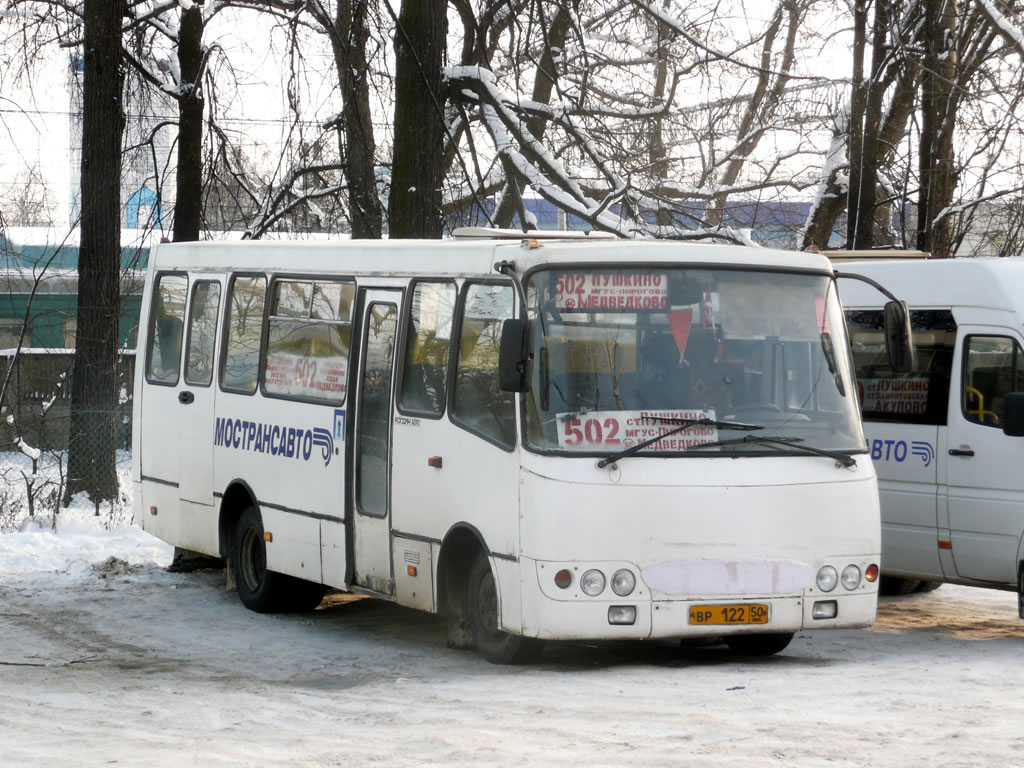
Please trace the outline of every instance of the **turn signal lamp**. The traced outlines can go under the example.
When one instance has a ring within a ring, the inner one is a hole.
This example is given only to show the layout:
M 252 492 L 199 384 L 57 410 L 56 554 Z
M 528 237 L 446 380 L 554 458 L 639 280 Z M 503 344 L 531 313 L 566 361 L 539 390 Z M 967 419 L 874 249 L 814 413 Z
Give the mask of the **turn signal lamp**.
M 572 579 L 571 572 L 567 569 L 561 569 L 555 574 L 554 581 L 556 586 L 562 589 L 566 589 L 571 585 Z
M 272 542 L 273 540 L 273 536 L 272 532 L 268 531 L 264 532 L 264 538 L 266 542 Z
M 876 581 L 878 577 L 879 573 L 879 568 L 877 564 L 871 564 L 865 569 L 864 577 L 867 582 L 872 583 Z

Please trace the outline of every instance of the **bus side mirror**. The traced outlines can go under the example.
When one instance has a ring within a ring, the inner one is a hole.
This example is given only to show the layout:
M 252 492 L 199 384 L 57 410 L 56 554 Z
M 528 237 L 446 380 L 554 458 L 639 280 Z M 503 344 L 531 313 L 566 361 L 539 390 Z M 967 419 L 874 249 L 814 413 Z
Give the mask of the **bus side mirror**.
M 529 392 L 529 357 L 528 352 L 529 324 L 526 319 L 514 318 L 505 320 L 502 327 L 499 355 L 499 388 L 506 392 Z
M 909 310 L 905 302 L 896 300 L 891 300 L 884 305 L 883 313 L 884 317 L 884 328 L 887 352 L 891 369 L 897 373 L 909 373 L 914 370 L 916 366 L 915 351 L 912 338 Z
M 1005 395 L 1004 402 L 1004 411 L 1002 423 L 1003 431 L 1006 435 L 1015 437 L 1024 436 L 1024 392 L 1013 392 Z

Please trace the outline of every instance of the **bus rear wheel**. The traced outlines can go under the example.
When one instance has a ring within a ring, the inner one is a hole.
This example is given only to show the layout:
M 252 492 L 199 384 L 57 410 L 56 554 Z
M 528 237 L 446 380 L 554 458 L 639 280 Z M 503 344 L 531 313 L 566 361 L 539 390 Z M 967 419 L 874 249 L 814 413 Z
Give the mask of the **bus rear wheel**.
M 747 634 L 726 636 L 724 640 L 727 646 L 735 653 L 747 656 L 767 656 L 779 653 L 786 648 L 794 637 L 794 633 L 759 633 L 755 634 Z
M 314 609 L 321 601 L 325 592 L 325 586 L 268 570 L 266 566 L 266 545 L 261 515 L 254 505 L 243 510 L 235 529 L 232 557 L 232 569 L 237 590 L 242 603 L 251 610 L 263 613 L 287 611 L 302 612 Z
M 475 559 L 469 573 L 465 609 L 470 630 L 476 650 L 487 660 L 496 664 L 514 664 L 526 662 L 537 657 L 541 647 L 541 641 L 507 633 L 500 629 L 498 623 L 498 600 L 494 578 L 487 557 L 481 552 Z

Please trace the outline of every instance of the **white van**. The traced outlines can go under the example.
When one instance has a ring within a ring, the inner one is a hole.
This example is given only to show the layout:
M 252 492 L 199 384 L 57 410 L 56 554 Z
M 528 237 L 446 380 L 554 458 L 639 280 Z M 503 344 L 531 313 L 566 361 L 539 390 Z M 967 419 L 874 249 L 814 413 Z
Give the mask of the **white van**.
M 1024 619 L 1024 448 L 1021 406 L 1024 388 L 1024 259 L 928 259 L 846 262 L 837 266 L 840 274 L 847 270 L 876 280 L 909 304 L 916 356 L 913 372 L 895 375 L 886 361 L 881 309 L 884 297 L 867 284 L 839 281 L 849 327 L 868 448 L 879 476 L 883 525 L 882 566 L 885 576 L 899 579 L 905 591 L 921 583 L 946 582 L 1018 591 Z

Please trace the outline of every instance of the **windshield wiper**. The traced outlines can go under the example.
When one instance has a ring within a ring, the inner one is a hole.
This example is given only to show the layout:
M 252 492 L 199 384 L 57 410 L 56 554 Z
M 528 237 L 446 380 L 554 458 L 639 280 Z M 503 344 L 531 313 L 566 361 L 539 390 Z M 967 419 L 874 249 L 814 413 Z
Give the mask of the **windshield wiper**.
M 756 444 L 763 444 L 786 447 L 833 459 L 839 464 L 847 468 L 858 464 L 852 456 L 841 452 L 828 450 L 802 445 L 803 438 L 774 436 L 749 435 L 741 438 L 711 442 L 695 445 L 688 448 L 687 452 L 708 448 L 733 445 Z
M 735 422 L 719 421 L 708 418 L 680 419 L 671 417 L 653 416 L 643 416 L 642 419 L 658 421 L 677 425 L 676 427 L 647 440 L 634 445 L 599 461 L 597 467 L 601 469 L 623 458 L 634 455 L 641 450 L 663 439 L 693 426 L 713 426 L 717 428 L 743 430 L 754 430 L 763 429 L 763 426 Z

